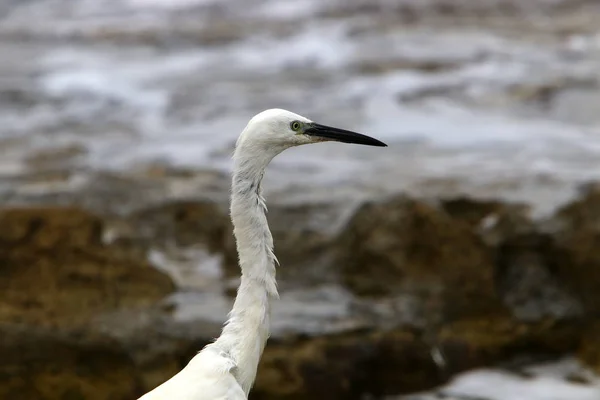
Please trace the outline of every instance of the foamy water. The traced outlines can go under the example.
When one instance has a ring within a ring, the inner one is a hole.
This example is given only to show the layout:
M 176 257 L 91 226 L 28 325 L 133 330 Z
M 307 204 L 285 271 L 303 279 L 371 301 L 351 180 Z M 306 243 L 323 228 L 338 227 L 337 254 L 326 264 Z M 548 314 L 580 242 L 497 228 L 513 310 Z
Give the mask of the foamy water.
M 333 19 L 315 17 L 326 8 L 317 1 L 252 1 L 251 13 L 244 13 L 241 1 L 160 0 L 84 1 L 71 8 L 65 1 L 48 0 L 17 7 L 7 16 L 0 31 L 12 38 L 16 32 L 27 32 L 36 39 L 17 51 L 8 41 L 0 51 L 11 55 L 7 82 L 23 81 L 36 99 L 31 107 L 0 112 L 0 138 L 26 138 L 23 147 L 16 147 L 5 160 L 5 171 L 22 171 L 26 157 L 36 150 L 78 144 L 86 150 L 79 167 L 118 170 L 155 161 L 183 167 L 228 170 L 233 142 L 251 116 L 268 107 L 288 108 L 318 121 L 364 132 L 390 143 L 386 150 L 331 144 L 295 149 L 276 159 L 266 185 L 268 191 L 286 196 L 292 187 L 323 188 L 334 184 L 373 194 L 423 189 L 424 182 L 456 178 L 466 190 L 501 185 L 516 187 L 516 197 L 538 195 L 540 190 L 560 192 L 580 182 L 600 177 L 600 120 L 572 121 L 570 113 L 546 112 L 511 97 L 512 87 L 550 84 L 561 79 L 595 79 L 600 66 L 600 53 L 589 36 L 565 41 L 535 41 L 472 29 L 399 28 L 378 32 L 361 16 Z M 208 26 L 218 30 L 218 17 L 245 34 L 217 45 L 196 45 L 167 38 L 184 25 L 196 32 Z M 384 65 L 399 60 L 405 63 L 436 63 L 451 65 L 432 72 L 403 67 L 377 73 L 362 73 L 370 65 Z M 144 37 L 166 38 L 163 46 L 144 43 Z M 505 187 L 490 194 L 507 195 Z M 57 35 L 49 44 L 43 40 L 53 34 Z M 83 38 L 83 44 L 70 38 Z M 290 24 L 296 28 L 280 30 Z M 539 185 L 531 194 L 527 189 Z

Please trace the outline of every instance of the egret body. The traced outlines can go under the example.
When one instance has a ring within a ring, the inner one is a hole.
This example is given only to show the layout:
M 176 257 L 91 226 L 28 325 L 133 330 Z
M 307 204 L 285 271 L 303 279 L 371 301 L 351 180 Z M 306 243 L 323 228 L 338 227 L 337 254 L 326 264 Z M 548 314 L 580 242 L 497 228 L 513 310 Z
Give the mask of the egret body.
M 270 109 L 256 115 L 250 120 L 237 141 L 233 158 L 234 162 L 230 210 L 241 271 L 241 280 L 233 307 L 220 337 L 200 351 L 178 374 L 143 396 L 138 400 L 245 400 L 255 380 L 258 364 L 269 335 L 271 300 L 278 297 L 276 282 L 276 258 L 273 252 L 273 239 L 267 223 L 265 202 L 261 194 L 261 182 L 265 169 L 271 160 L 285 149 L 300 145 L 328 141 L 335 141 L 375 146 L 387 146 L 382 142 L 362 134 L 318 124 L 306 118 L 288 111 L 279 109 Z

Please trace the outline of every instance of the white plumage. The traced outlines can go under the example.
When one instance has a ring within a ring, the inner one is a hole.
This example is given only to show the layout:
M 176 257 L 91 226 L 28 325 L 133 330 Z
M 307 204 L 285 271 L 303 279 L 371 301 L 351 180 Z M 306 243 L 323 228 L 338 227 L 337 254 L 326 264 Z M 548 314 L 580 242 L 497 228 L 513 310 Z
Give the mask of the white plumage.
M 273 239 L 267 223 L 265 202 L 261 194 L 260 184 L 266 167 L 273 158 L 287 148 L 300 145 L 325 141 L 336 141 L 376 146 L 386 146 L 382 142 L 361 134 L 317 124 L 302 116 L 280 109 L 271 109 L 258 114 L 252 118 L 238 139 L 233 157 L 234 164 L 230 210 L 241 270 L 241 281 L 233 307 L 220 337 L 197 354 L 178 374 L 143 396 L 138 400 L 245 400 L 255 380 L 258 364 L 269 335 L 271 300 L 278 297 L 275 275 L 276 258 L 273 252 Z

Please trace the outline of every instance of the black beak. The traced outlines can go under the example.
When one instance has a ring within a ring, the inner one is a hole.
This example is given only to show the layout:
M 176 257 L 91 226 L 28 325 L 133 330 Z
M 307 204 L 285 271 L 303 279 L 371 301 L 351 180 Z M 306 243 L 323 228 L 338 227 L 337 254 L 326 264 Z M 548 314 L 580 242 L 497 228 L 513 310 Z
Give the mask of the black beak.
M 313 123 L 312 123 L 309 128 L 305 130 L 304 134 L 311 136 L 322 138 L 326 140 L 339 141 L 337 142 L 349 143 L 382 147 L 388 147 L 385 143 L 371 137 L 358 133 L 350 131 Z

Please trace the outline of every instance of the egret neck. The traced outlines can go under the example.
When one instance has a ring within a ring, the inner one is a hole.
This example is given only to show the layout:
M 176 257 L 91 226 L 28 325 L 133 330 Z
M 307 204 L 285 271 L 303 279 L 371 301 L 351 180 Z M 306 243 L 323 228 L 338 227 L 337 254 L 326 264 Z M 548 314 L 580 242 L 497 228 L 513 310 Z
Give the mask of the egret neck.
M 236 364 L 234 375 L 245 393 L 249 392 L 255 379 L 259 361 L 269 335 L 270 323 L 271 299 L 278 297 L 276 282 L 275 257 L 273 250 L 273 240 L 266 217 L 266 206 L 261 193 L 261 182 L 265 168 L 274 155 L 273 151 L 263 153 L 260 157 L 244 158 L 248 152 L 244 150 L 244 146 L 239 146 L 234 154 L 235 172 L 232 179 L 231 214 L 241 270 L 241 280 L 236 299 L 222 334 L 214 344 L 221 350 L 229 354 Z

